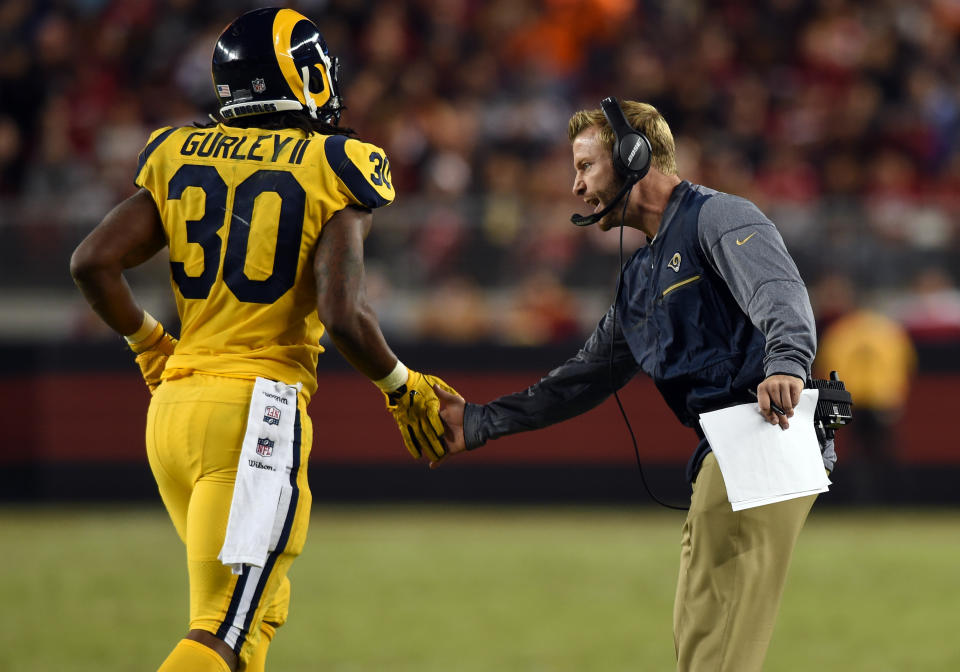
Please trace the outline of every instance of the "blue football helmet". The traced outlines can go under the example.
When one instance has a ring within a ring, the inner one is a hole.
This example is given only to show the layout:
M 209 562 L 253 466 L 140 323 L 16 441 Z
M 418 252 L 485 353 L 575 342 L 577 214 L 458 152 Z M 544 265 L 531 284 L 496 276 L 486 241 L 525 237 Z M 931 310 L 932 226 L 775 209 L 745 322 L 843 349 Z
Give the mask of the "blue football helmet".
M 339 90 L 339 59 L 330 57 L 325 40 L 314 23 L 298 12 L 284 8 L 265 8 L 247 12 L 235 20 L 223 31 L 215 46 L 212 61 L 212 75 L 221 115 L 226 119 L 290 110 L 306 110 L 310 117 L 334 125 L 338 124 L 342 105 Z

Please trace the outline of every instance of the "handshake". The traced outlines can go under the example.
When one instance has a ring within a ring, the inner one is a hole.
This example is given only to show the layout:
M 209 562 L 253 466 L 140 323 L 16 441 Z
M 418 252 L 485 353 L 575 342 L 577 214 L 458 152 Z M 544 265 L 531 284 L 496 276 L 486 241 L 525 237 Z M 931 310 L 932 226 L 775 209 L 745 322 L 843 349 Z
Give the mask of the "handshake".
M 384 394 L 387 408 L 397 424 L 407 450 L 416 460 L 426 455 L 432 468 L 448 455 L 466 450 L 463 432 L 463 415 L 465 401 L 457 392 L 440 378 L 408 369 L 398 361 L 395 368 L 387 377 L 374 382 Z M 152 395 L 161 383 L 167 360 L 177 346 L 177 339 L 170 335 L 156 319 L 145 312 L 144 322 L 137 332 L 125 337 L 131 350 L 137 355 L 136 362 Z
M 397 424 L 407 449 L 414 458 L 418 459 L 425 455 L 433 468 L 449 454 L 460 452 L 465 449 L 462 427 L 464 401 L 454 389 L 438 377 L 407 369 L 407 380 L 391 392 L 387 392 L 377 381 L 385 395 L 387 408 Z

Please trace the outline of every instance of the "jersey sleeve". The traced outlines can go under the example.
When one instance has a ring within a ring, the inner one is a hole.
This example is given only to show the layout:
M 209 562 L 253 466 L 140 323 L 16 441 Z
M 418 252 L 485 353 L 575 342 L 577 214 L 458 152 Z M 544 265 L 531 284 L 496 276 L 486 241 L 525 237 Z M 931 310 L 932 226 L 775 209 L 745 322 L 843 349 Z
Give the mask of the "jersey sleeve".
M 145 172 L 146 165 L 150 157 L 153 153 L 176 129 L 176 127 L 165 127 L 156 130 L 151 134 L 145 147 L 140 153 L 138 157 L 138 164 L 134 178 L 134 182 L 137 187 L 148 188 Z
M 389 161 L 384 150 L 377 146 L 344 136 L 334 135 L 326 138 L 324 149 L 327 162 L 337 178 L 337 190 L 345 198 L 347 203 L 373 209 L 387 205 L 394 200 L 395 192 L 393 187 Z

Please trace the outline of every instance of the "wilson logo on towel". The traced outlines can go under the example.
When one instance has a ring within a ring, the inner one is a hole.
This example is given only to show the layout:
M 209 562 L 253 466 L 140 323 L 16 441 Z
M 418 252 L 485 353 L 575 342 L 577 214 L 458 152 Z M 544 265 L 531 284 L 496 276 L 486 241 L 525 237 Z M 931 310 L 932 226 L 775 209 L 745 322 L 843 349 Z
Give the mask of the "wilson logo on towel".
M 278 425 L 281 417 L 281 409 L 274 406 L 265 406 L 263 421 L 269 425 Z
M 259 438 L 256 449 L 256 453 L 264 457 L 271 457 L 275 445 L 275 441 L 265 438 Z

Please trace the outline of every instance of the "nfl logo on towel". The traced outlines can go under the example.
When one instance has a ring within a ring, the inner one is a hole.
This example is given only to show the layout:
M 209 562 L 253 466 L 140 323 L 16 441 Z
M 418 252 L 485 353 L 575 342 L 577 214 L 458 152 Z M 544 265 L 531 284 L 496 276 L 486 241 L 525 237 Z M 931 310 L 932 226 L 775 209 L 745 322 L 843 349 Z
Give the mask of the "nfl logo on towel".
M 281 411 L 279 408 L 272 406 L 267 406 L 264 411 L 263 421 L 269 425 L 278 425 L 281 415 Z
M 266 438 L 259 438 L 256 450 L 257 454 L 266 457 L 271 457 L 275 443 L 274 441 Z

